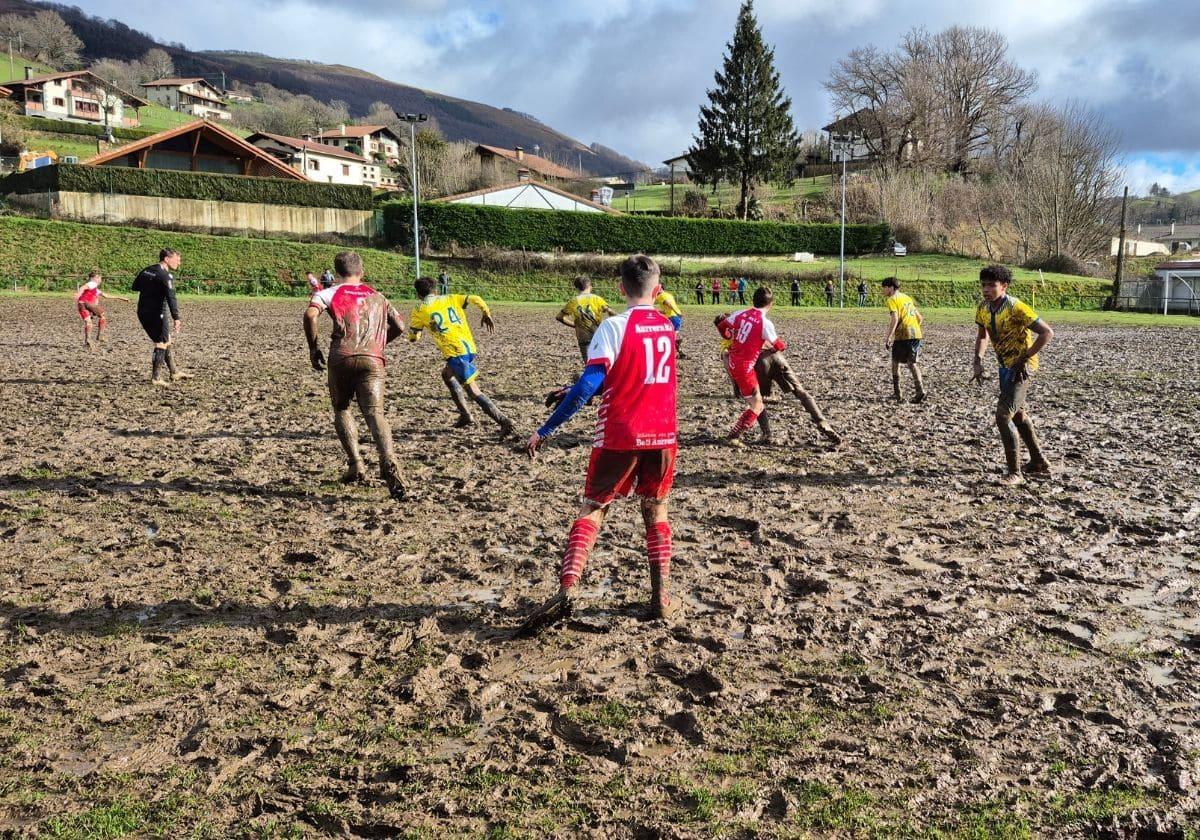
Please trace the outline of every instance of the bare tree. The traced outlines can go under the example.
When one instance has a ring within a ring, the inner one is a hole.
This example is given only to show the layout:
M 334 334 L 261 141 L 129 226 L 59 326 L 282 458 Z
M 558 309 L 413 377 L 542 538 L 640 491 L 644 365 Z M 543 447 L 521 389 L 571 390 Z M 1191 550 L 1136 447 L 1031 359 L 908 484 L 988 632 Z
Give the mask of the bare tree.
M 92 63 L 89 69 L 97 76 L 114 86 L 128 92 L 135 92 L 140 80 L 136 65 L 127 62 L 111 59 L 101 59 Z
M 153 48 L 146 53 L 139 63 L 140 69 L 140 74 L 139 82 L 153 81 L 174 76 L 176 71 L 172 58 L 166 51 L 159 48 Z
M 60 15 L 51 11 L 42 11 L 28 18 L 28 32 L 25 36 L 26 51 L 38 60 L 60 69 L 68 69 L 79 65 L 82 42 Z

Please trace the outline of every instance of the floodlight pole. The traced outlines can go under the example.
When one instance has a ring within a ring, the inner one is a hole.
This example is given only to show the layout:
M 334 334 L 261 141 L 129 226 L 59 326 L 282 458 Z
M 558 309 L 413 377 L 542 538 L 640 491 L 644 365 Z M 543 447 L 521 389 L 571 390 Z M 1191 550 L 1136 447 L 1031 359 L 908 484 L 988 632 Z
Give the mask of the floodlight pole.
M 429 117 L 425 114 L 415 114 L 407 113 L 397 117 L 410 125 L 410 148 L 411 156 L 410 183 L 412 189 L 413 215 L 414 258 L 416 278 L 421 278 L 420 264 L 419 221 L 418 207 L 419 201 L 419 177 L 417 167 L 417 161 L 415 139 L 415 125 L 419 122 L 425 122 Z
M 845 304 L 845 229 L 846 207 L 846 163 L 848 139 L 845 135 L 839 135 L 834 145 L 841 160 L 842 165 L 841 182 L 841 210 L 839 264 L 839 308 L 844 310 Z

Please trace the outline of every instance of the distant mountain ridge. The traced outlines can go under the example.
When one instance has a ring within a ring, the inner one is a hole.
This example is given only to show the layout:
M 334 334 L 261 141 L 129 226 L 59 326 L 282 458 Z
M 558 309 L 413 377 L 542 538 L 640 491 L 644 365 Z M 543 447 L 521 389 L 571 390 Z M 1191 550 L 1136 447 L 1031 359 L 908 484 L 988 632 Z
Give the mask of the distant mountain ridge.
M 447 140 L 467 140 L 502 147 L 522 146 L 531 153 L 536 144 L 540 155 L 569 168 L 580 167 L 590 175 L 628 174 L 647 166 L 599 144 L 588 145 L 558 131 L 531 116 L 509 108 L 500 108 L 390 81 L 358 68 L 296 59 L 281 59 L 258 53 L 235 51 L 193 51 L 180 44 L 165 44 L 116 20 L 101 20 L 77 8 L 28 0 L 0 0 L 0 13 L 30 13 L 49 8 L 61 15 L 84 43 L 83 54 L 88 61 L 103 58 L 129 60 L 142 57 L 150 48 L 162 48 L 172 55 L 179 76 L 197 75 L 217 79 L 223 71 L 228 80 L 250 85 L 261 82 L 298 94 L 306 94 L 320 101 L 341 100 L 348 104 L 352 114 L 366 114 L 373 101 L 385 101 L 399 112 L 426 113 L 435 118 Z

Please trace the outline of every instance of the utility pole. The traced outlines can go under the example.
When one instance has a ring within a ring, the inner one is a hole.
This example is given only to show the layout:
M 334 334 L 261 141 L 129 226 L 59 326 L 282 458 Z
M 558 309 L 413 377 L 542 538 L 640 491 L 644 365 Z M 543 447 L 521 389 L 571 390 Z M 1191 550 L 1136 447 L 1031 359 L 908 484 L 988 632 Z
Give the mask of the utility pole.
M 1126 214 L 1129 189 L 1126 185 L 1124 188 L 1121 209 L 1121 216 L 1117 254 L 1117 260 L 1114 281 L 1108 309 L 1118 309 L 1123 275 L 1123 265 L 1125 248 L 1126 228 Z
M 849 145 L 849 136 L 839 135 L 836 142 L 836 150 L 841 159 L 842 166 L 841 179 L 841 210 L 839 264 L 839 308 L 844 310 L 845 304 L 845 228 L 846 206 L 846 161 Z M 831 133 L 831 143 L 834 137 Z
M 409 124 L 410 128 L 410 141 L 411 161 L 410 182 L 412 190 L 413 206 L 413 224 L 414 254 L 416 278 L 421 277 L 420 266 L 419 221 L 418 211 L 419 197 L 419 176 L 417 168 L 417 161 L 415 139 L 415 127 L 418 122 L 425 122 L 429 117 L 425 114 L 415 114 L 407 113 L 403 115 L 396 114 L 400 120 Z

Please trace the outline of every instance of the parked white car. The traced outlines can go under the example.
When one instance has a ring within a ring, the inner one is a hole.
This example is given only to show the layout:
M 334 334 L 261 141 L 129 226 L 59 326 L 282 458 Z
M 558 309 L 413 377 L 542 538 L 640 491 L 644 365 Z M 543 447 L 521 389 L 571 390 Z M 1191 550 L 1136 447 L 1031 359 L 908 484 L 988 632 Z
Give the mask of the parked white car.
M 907 256 L 907 250 L 904 244 L 897 242 L 893 242 L 891 248 L 893 256 Z

